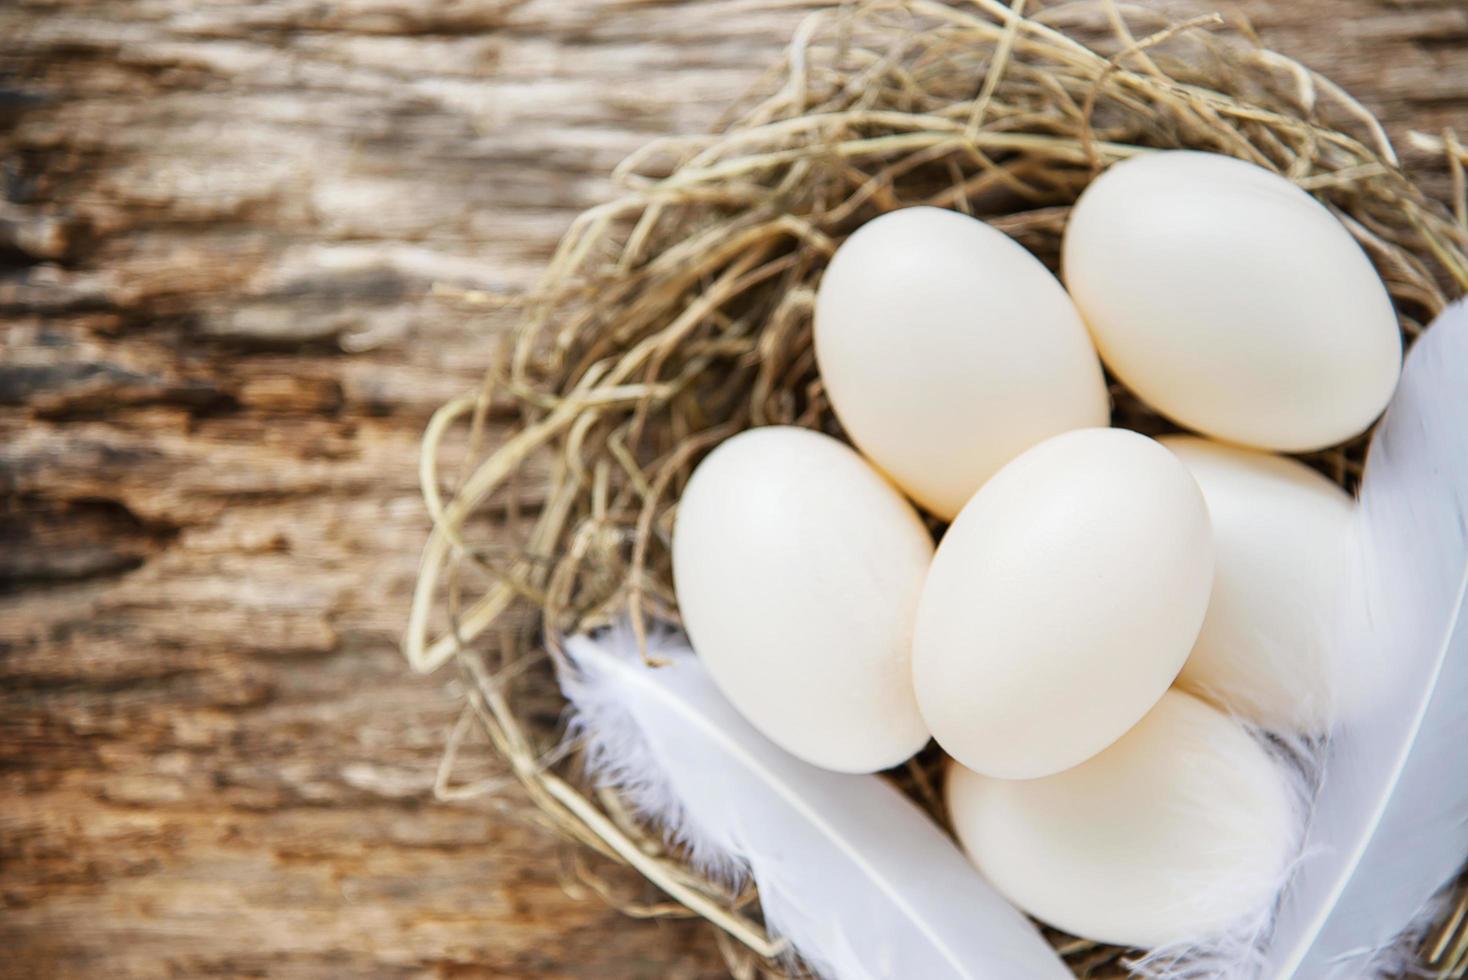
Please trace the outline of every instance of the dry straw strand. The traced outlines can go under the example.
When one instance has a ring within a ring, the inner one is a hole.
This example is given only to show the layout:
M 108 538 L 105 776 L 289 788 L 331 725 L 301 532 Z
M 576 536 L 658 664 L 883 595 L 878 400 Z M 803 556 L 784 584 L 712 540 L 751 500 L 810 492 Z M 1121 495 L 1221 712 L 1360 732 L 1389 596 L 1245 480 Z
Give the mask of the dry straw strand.
M 809 327 L 815 283 L 835 246 L 858 225 L 887 209 L 922 204 L 955 208 L 991 221 L 1053 266 L 1070 204 L 1099 169 L 1124 157 L 1177 146 L 1227 153 L 1274 168 L 1331 206 L 1372 256 L 1394 297 L 1408 339 L 1468 286 L 1468 157 L 1455 134 L 1411 134 L 1412 149 L 1441 159 L 1454 202 L 1446 208 L 1408 180 L 1380 123 L 1350 95 L 1294 60 L 1263 48 L 1244 24 L 1227 28 L 1214 16 L 1179 23 L 1117 1 L 866 0 L 809 16 L 800 25 L 782 61 L 712 134 L 657 140 L 615 169 L 616 197 L 576 218 L 533 291 L 512 297 L 439 291 L 477 315 L 515 316 L 518 323 L 481 389 L 444 405 L 425 432 L 420 473 L 432 525 L 403 647 L 415 670 L 458 664 L 467 710 L 451 729 L 435 790 L 448 799 L 500 791 L 503 778 L 453 783 L 454 760 L 477 728 L 552 826 L 600 856 L 575 862 L 574 886 L 644 917 L 697 914 L 715 923 L 733 976 L 786 976 L 793 967 L 761 926 L 754 897 L 701 878 L 627 814 L 615 797 L 588 784 L 557 723 L 561 637 L 627 616 L 677 622 L 668 548 L 678 494 L 703 452 L 734 431 L 756 424 L 795 424 L 840 434 L 815 370 Z M 1421 957 L 1432 976 L 1460 976 L 1468 959 L 1468 890 L 1460 889 Z M 1124 976 L 1125 952 L 1055 934 L 1055 944 L 1080 976 Z M 1358 479 L 1365 439 L 1309 459 L 1347 487 Z M 930 811 L 937 807 L 931 752 L 893 777 Z M 1158 433 L 1168 426 L 1122 388 L 1113 387 L 1116 423 Z

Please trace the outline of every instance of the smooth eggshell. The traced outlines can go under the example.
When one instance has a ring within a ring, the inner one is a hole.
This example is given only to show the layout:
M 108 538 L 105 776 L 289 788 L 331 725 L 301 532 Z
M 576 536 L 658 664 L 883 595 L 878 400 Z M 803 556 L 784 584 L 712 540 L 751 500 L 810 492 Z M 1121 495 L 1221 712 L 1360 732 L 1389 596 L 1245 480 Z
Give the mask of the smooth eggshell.
M 927 510 L 950 520 L 985 480 L 1016 455 L 1049 436 L 1073 429 L 1108 424 L 1109 404 L 1098 358 L 1074 305 L 1052 273 L 1013 239 L 974 218 L 929 206 L 888 212 L 858 229 L 837 250 L 821 280 L 815 310 L 814 340 L 818 368 L 836 414 L 856 446 Z
M 1196 479 L 1210 511 L 1216 555 L 1212 596 L 1199 638 L 1178 679 L 1178 685 L 1216 702 L 1252 722 L 1274 731 L 1319 734 L 1327 728 L 1332 684 L 1327 631 L 1354 510 L 1351 498 L 1337 485 L 1298 461 L 1219 444 L 1195 437 L 1167 437 L 1159 440 L 1179 457 Z
M 679 502 L 673 541 L 673 572 L 682 619 L 693 647 L 724 694 L 757 729 L 791 753 L 815 765 L 844 772 L 870 772 L 901 763 L 924 745 L 929 735 L 914 700 L 910 663 L 913 618 L 933 549 L 931 536 L 908 501 L 852 449 L 830 436 L 789 426 L 749 430 L 722 443 L 696 468 Z
M 1120 741 L 1083 765 L 1043 779 L 1023 781 L 995 780 L 952 765 L 947 780 L 947 804 L 958 839 L 987 879 L 1019 908 L 1054 927 L 1094 941 L 1147 948 L 1207 935 L 1261 909 L 1279 886 L 1288 865 L 1299 822 L 1285 775 L 1267 753 L 1234 721 L 1192 695 L 1173 690 Z
M 937 742 L 964 765 L 987 775 L 1020 779 L 1044 776 L 1080 763 L 1116 740 L 1151 708 L 1173 681 L 1199 633 L 1213 575 L 1213 550 L 1207 510 L 1196 483 L 1176 457 L 1153 440 L 1125 429 L 1087 429 L 1056 436 L 1022 454 L 987 482 L 948 529 L 935 556 L 920 603 L 914 642 L 914 677 L 919 706 Z
M 1401 341 L 1391 301 L 1371 262 L 1345 228 L 1323 205 L 1282 177 L 1250 163 L 1211 153 L 1170 151 L 1145 155 L 1113 165 L 1086 189 L 1071 212 L 1063 244 L 1063 277 L 1107 365 L 1145 401 L 1183 426 L 1223 440 L 1272 450 L 1307 451 L 1339 443 L 1363 431 L 1380 414 L 1392 394 L 1401 366 Z

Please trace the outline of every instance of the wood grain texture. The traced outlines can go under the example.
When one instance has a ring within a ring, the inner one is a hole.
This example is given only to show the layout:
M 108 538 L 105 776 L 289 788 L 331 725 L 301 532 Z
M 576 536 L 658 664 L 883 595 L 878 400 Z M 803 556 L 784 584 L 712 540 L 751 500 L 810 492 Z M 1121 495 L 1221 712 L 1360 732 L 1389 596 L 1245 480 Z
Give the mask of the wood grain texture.
M 8 977 L 703 977 L 723 972 L 711 940 L 699 926 L 625 920 L 578 884 L 570 860 L 514 791 L 467 804 L 435 804 L 430 793 L 441 744 L 457 704 L 450 680 L 409 677 L 396 649 L 426 525 L 416 487 L 416 442 L 431 409 L 477 382 L 499 326 L 428 299 L 433 282 L 506 292 L 526 285 L 577 211 L 606 197 L 610 167 L 652 136 L 705 129 L 775 56 L 810 4 L 777 0 L 614 2 L 610 0 L 97 0 L 55 3 L 0 4 L 0 667 L 0 975 Z M 1468 11 L 1458 2 L 1216 0 L 1229 17 L 1246 16 L 1265 41 L 1332 75 L 1383 116 L 1402 147 L 1407 129 L 1468 131 Z M 1406 157 L 1426 186 L 1446 191 L 1447 173 L 1425 157 Z M 504 775 L 484 753 L 468 753 L 469 777 Z

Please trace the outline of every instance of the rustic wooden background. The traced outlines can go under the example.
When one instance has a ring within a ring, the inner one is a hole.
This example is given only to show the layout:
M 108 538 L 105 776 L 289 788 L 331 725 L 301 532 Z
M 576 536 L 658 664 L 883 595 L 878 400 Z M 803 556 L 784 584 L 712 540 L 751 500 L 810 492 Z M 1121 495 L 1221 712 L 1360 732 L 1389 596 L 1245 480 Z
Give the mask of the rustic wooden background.
M 624 920 L 572 881 L 562 853 L 515 793 L 461 805 L 434 804 L 429 786 L 456 700 L 446 679 L 409 677 L 396 649 L 425 526 L 415 480 L 416 441 L 431 409 L 474 383 L 487 361 L 493 327 L 424 297 L 434 281 L 503 292 L 525 285 L 574 214 L 607 194 L 605 175 L 622 156 L 655 135 L 704 129 L 774 56 L 810 4 L 791 1 L 508 0 L 8 0 L 0 8 L 0 712 L 0 974 L 9 977 L 696 977 L 722 973 L 710 939 L 699 927 Z M 1383 116 L 1401 145 L 1408 129 L 1468 131 L 1468 10 L 1460 0 L 1214 0 L 1228 16 L 1246 16 L 1266 41 L 1333 75 Z M 1445 190 L 1447 173 L 1422 154 L 1407 157 L 1422 179 Z

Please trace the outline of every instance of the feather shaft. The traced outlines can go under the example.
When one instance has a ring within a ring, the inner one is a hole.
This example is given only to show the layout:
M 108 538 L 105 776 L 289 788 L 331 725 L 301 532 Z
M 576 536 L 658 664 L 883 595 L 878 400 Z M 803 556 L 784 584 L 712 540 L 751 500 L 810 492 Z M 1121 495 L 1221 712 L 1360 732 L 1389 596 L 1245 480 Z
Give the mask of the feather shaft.
M 571 733 L 586 739 L 590 766 L 639 812 L 688 849 L 697 864 L 729 879 L 754 878 L 770 933 L 785 938 L 811 967 L 833 980 L 875 980 L 886 977 L 979 980 L 1069 978 L 1070 972 L 1030 922 L 992 890 L 933 821 L 880 777 L 829 773 L 795 759 L 762 737 L 728 704 L 683 642 L 666 635 L 653 638 L 650 654 L 667 666 L 645 667 L 630 629 L 623 625 L 597 637 L 575 636 L 565 646 L 571 665 L 561 673 L 562 688 L 576 709 Z
M 1372 977 L 1392 968 L 1383 957 L 1457 872 L 1468 853 L 1468 622 L 1463 615 L 1468 579 L 1468 306 L 1460 303 L 1444 312 L 1413 348 L 1394 399 L 1370 449 L 1358 513 L 1355 547 L 1343 592 L 1337 650 L 1342 658 L 1336 717 L 1298 869 L 1286 889 L 1266 957 L 1270 977 L 1307 979 Z

